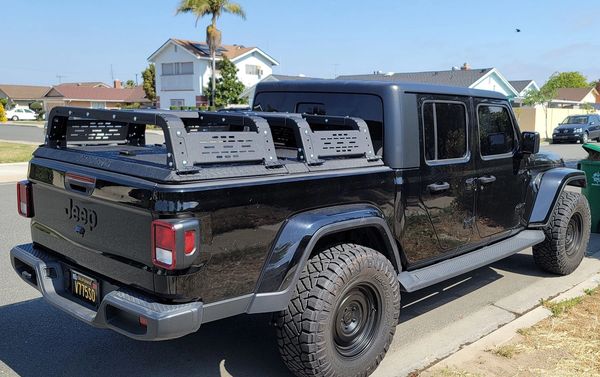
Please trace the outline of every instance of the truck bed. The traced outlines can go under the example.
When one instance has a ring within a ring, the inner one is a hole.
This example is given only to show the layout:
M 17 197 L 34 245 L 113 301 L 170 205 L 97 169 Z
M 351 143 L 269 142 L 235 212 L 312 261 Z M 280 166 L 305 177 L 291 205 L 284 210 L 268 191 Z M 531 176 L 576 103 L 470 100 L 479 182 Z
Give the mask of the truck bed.
M 106 288 L 126 285 L 154 295 L 159 299 L 180 302 L 200 300 L 206 304 L 254 292 L 274 239 L 285 220 L 299 212 L 341 204 L 366 203 L 382 209 L 391 219 L 394 205 L 394 173 L 373 153 L 367 128 L 359 119 L 282 114 L 251 113 L 243 114 L 127 112 L 60 108 L 50 120 L 46 144 L 35 151 L 28 178 L 32 182 L 34 214 L 31 225 L 33 245 L 64 261 L 66 266 L 99 279 Z M 151 256 L 151 226 L 153 219 L 194 218 L 200 221 L 200 251 L 191 266 L 183 270 L 168 271 L 154 266 Z M 128 130 L 127 137 L 119 135 L 107 140 L 88 140 L 81 132 L 73 142 L 67 137 L 71 119 L 79 125 L 87 124 L 92 131 L 98 123 L 122 122 Z M 261 131 L 266 140 L 246 139 L 249 152 L 222 158 L 201 153 L 215 145 L 209 141 L 231 136 L 242 137 Z M 165 145 L 148 145 L 144 143 L 143 130 L 146 124 L 160 124 L 165 134 Z M 83 213 L 95 215 L 95 225 L 81 230 Z
M 296 174 L 308 172 L 384 165 L 381 158 L 375 154 L 366 123 L 359 118 L 333 117 L 293 114 L 252 113 L 166 112 L 153 111 L 121 112 L 68 108 L 59 108 L 48 125 L 47 143 L 35 152 L 34 156 L 122 173 L 163 183 L 171 183 L 230 178 Z M 145 145 L 145 129 L 148 124 L 159 125 L 165 136 L 165 143 L 161 145 Z

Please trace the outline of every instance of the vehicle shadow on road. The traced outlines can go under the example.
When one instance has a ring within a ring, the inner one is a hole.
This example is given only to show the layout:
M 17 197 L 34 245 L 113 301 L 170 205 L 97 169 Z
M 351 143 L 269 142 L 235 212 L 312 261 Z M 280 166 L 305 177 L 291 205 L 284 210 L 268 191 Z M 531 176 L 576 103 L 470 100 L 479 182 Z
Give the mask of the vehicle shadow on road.
M 0 360 L 20 376 L 62 376 L 69 375 L 102 376 L 136 376 L 140 375 L 177 376 L 290 376 L 278 353 L 274 329 L 269 325 L 270 315 L 239 316 L 204 325 L 197 333 L 175 340 L 160 342 L 145 342 L 135 341 L 107 330 L 93 328 L 76 320 L 52 307 L 41 298 L 0 307 L 0 327 L 3 340 L 0 345 Z

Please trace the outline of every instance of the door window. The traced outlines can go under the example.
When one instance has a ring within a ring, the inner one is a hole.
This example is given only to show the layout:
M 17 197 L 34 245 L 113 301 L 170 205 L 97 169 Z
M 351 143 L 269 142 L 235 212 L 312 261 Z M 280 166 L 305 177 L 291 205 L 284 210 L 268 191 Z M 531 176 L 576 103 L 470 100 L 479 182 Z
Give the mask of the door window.
M 511 119 L 507 108 L 503 106 L 481 105 L 478 108 L 479 135 L 480 143 L 480 149 L 482 157 L 511 154 L 515 146 L 515 135 Z
M 451 162 L 447 160 L 460 160 L 468 158 L 467 147 L 467 112 L 466 107 L 463 103 L 455 102 L 430 101 L 423 104 L 422 112 L 425 158 L 426 162 L 436 162 L 440 161 Z

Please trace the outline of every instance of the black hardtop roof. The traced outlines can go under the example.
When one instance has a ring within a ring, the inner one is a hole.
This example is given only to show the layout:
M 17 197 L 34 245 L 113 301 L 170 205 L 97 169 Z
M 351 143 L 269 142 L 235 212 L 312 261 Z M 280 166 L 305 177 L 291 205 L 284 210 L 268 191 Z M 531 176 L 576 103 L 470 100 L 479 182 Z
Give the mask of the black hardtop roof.
M 262 82 L 257 85 L 256 93 L 273 91 L 282 92 L 311 92 L 356 93 L 367 93 L 376 94 L 382 96 L 391 95 L 399 93 L 417 93 L 440 94 L 501 99 L 506 99 L 505 95 L 497 92 L 459 87 L 403 82 L 360 81 L 358 80 L 308 80 L 298 81 L 282 80 L 284 81 L 266 82 Z

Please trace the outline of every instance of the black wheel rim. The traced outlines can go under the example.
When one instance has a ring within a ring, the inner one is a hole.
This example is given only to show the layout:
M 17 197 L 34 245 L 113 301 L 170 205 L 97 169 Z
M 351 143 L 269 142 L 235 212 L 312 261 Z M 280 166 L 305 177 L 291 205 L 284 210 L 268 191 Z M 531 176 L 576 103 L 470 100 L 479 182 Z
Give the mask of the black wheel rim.
M 568 223 L 567 228 L 565 239 L 565 250 L 568 256 L 572 256 L 574 254 L 579 250 L 582 240 L 582 219 L 580 213 L 575 213 L 571 218 Z
M 368 283 L 359 283 L 346 292 L 336 308 L 333 339 L 337 350 L 341 356 L 348 358 L 352 358 L 363 352 L 372 342 L 376 336 L 379 326 L 381 318 L 381 299 L 372 285 Z

